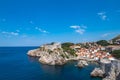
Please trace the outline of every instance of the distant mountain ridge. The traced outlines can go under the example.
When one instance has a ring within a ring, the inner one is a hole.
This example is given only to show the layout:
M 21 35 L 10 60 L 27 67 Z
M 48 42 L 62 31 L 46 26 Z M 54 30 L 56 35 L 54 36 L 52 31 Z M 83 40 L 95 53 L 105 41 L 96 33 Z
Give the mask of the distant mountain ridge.
M 107 42 L 111 43 L 109 44 L 120 44 L 120 34 Z
M 117 40 L 120 39 L 120 34 L 111 40 L 115 41 Z

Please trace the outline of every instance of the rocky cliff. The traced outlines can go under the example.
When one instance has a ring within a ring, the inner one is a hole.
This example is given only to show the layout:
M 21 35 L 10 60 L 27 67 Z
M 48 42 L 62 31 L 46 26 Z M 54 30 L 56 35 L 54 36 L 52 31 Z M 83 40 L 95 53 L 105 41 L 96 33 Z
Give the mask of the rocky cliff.
M 84 60 L 79 60 L 78 64 L 76 65 L 81 68 L 82 68 L 88 65 L 88 62 Z
M 120 80 L 120 61 L 115 60 L 117 61 L 112 61 L 112 62 L 108 64 L 104 64 L 100 67 L 103 67 L 101 68 L 104 72 L 105 70 L 106 77 L 102 80 Z
M 115 60 L 117 61 L 113 61 L 110 63 L 100 63 L 100 68 L 96 68 L 91 72 L 91 76 L 98 77 L 103 77 L 103 80 L 120 80 L 120 61 L 119 61 Z
M 53 44 L 49 44 L 41 46 L 40 48 L 28 51 L 28 53 L 26 53 L 30 56 L 37 57 L 39 57 L 39 61 L 44 64 L 53 65 L 62 65 L 66 63 L 68 59 L 75 57 L 70 54 L 66 52 L 61 48 L 61 44 L 57 43 L 51 43 Z

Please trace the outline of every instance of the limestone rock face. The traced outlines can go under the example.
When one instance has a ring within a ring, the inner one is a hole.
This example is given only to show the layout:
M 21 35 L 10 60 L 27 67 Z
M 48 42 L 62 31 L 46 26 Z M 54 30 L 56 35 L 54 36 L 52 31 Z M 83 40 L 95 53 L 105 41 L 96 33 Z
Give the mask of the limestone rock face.
M 120 61 L 116 60 L 115 61 L 111 61 L 111 63 L 100 63 L 100 68 L 96 68 L 92 71 L 94 72 L 91 72 L 91 76 L 97 77 L 104 77 L 103 80 L 120 80 Z M 103 76 L 103 75 L 104 75 L 105 76 Z
M 36 49 L 28 51 L 28 53 L 26 53 L 30 56 L 35 57 L 40 57 L 41 51 L 38 50 L 40 49 Z
M 51 56 L 52 55 L 46 55 L 42 57 L 38 60 L 41 62 L 41 63 L 51 65 L 62 65 L 66 63 L 66 60 L 63 58 L 59 56 L 55 55 Z
M 107 76 L 102 80 L 120 80 L 120 62 L 118 61 L 114 61 L 108 65 L 111 66 L 106 68 L 109 68 L 109 71 L 106 71 Z M 106 66 L 105 65 L 105 67 L 106 67 Z
M 99 68 L 95 68 L 91 73 L 91 76 L 96 77 L 103 77 L 104 76 L 104 72 Z
M 77 65 L 77 66 L 81 68 L 88 65 L 87 61 L 83 60 L 80 60 Z
M 115 68 L 112 66 L 108 76 L 102 80 L 116 80 L 116 77 Z
M 45 45 L 37 49 L 32 50 L 28 51 L 27 55 L 28 54 L 30 56 L 35 57 L 39 57 L 39 61 L 44 64 L 53 65 L 62 65 L 66 63 L 67 62 L 66 58 L 66 54 L 68 57 L 69 55 L 65 53 L 61 47 L 61 44 L 54 43 L 54 44 Z

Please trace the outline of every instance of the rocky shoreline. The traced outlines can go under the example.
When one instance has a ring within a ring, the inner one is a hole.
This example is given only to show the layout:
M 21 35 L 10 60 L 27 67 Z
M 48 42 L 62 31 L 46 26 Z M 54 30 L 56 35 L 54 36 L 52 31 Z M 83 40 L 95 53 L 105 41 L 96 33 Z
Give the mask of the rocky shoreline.
M 30 56 L 35 57 L 39 57 L 39 62 L 44 63 L 42 64 L 55 65 L 62 65 L 66 63 L 68 61 L 73 59 L 74 60 L 78 59 L 74 56 L 66 52 L 65 53 L 61 47 L 61 44 L 55 43 L 57 44 L 49 45 L 44 45 L 41 47 L 40 48 L 28 51 L 27 55 L 28 54 Z
M 89 61 L 96 61 L 96 60 L 82 57 L 79 57 L 75 55 L 71 55 L 70 53 L 64 51 L 62 47 L 61 48 L 61 44 L 57 43 L 53 43 L 55 44 L 44 45 L 37 49 L 32 50 L 28 51 L 27 55 L 28 53 L 28 55 L 33 57 L 37 57 L 39 58 L 39 62 L 43 63 L 41 64 L 54 65 L 63 65 L 69 61 L 72 60 L 77 60 L 78 62 L 77 67 L 83 68 L 83 67 L 87 66 Z M 120 62 L 116 60 L 112 61 L 108 60 L 102 60 L 98 61 L 97 59 L 98 62 L 100 66 L 99 68 L 95 68 L 91 73 L 90 75 L 94 77 L 102 77 L 103 79 L 104 80 L 120 80 Z
M 111 61 L 111 63 L 100 63 L 100 67 L 99 68 L 95 68 L 91 73 L 91 76 L 96 77 L 102 77 L 103 79 L 101 80 L 120 80 L 120 61 L 116 60 L 115 61 Z
M 49 53 L 46 51 L 41 51 L 38 49 L 34 49 L 36 50 L 30 50 L 28 53 L 28 55 L 34 57 L 38 57 L 39 58 L 39 62 L 44 63 L 42 64 L 55 65 L 62 65 L 66 63 L 66 60 L 62 57 L 61 57 L 59 53 Z

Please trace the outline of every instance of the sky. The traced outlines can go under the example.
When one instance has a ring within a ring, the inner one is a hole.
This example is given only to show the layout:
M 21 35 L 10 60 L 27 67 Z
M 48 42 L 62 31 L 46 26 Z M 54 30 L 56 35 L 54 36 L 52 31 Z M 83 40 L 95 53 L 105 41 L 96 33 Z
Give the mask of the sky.
M 0 46 L 38 46 L 46 43 L 55 42 L 72 42 L 76 43 L 83 42 L 97 41 L 102 39 L 109 40 L 116 36 L 116 35 L 120 34 L 120 0 L 0 0 Z

